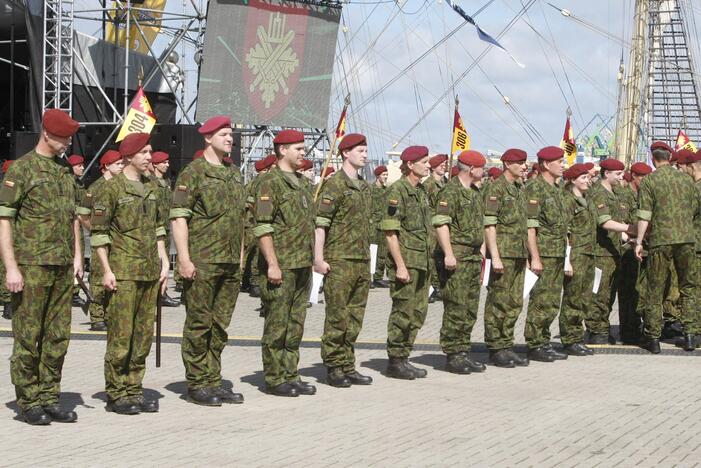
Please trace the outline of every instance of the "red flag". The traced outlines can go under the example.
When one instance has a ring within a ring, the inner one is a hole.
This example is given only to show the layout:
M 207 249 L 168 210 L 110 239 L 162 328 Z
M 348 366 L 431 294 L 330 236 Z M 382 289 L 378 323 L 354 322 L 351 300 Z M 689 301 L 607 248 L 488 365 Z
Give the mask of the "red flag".
M 346 120 L 346 107 L 344 107 L 337 126 L 336 131 L 336 138 L 338 142 L 340 142 L 345 134 Z

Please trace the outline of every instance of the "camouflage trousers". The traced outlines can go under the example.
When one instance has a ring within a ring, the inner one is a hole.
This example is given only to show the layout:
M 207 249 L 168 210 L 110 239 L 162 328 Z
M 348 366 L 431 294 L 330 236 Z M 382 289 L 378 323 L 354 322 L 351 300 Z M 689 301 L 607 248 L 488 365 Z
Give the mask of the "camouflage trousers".
M 650 248 L 648 257 L 647 274 L 649 307 L 645 310 L 643 334 L 646 338 L 659 339 L 661 335 L 663 323 L 663 305 L 665 290 L 665 283 L 669 274 L 670 264 L 674 264 L 678 279 L 679 286 L 682 320 L 686 333 L 701 334 L 701 325 L 696 307 L 696 297 L 699 286 L 698 268 L 694 243 L 679 244 L 659 246 Z
M 259 283 L 261 288 L 261 295 L 266 312 L 263 335 L 261 340 L 262 358 L 266 384 L 270 387 L 274 387 L 284 383 L 299 380 L 298 370 L 299 354 L 299 347 L 302 339 L 311 282 L 311 267 L 282 270 L 282 283 L 278 285 L 273 285 L 268 282 L 266 269 L 260 269 Z
M 485 340 L 490 350 L 496 350 L 512 348 L 514 339 L 514 328 L 523 307 L 523 291 L 526 259 L 502 258 L 504 269 L 503 274 L 497 274 L 492 270 L 490 274 L 484 315 L 485 329 Z
M 20 265 L 19 268 L 24 280 L 24 288 L 22 292 L 12 295 L 14 314 L 12 321 L 12 329 L 14 340 L 10 366 L 11 380 L 15 387 L 18 407 L 23 411 L 36 406 L 47 406 L 58 402 L 59 398 L 62 368 L 70 339 L 72 280 L 73 266 Z
M 321 356 L 325 365 L 330 368 L 340 368 L 345 373 L 352 372 L 355 368 L 355 360 L 354 345 L 361 330 L 369 291 L 369 264 L 367 260 L 348 260 L 341 259 L 328 262 L 331 268 L 326 277 L 324 289 L 324 296 L 326 301 L 324 331 L 321 340 Z
M 532 349 L 547 345 L 551 340 L 550 326 L 560 311 L 562 286 L 564 281 L 564 257 L 541 257 L 543 269 L 538 279 L 530 293 L 524 334 L 528 347 Z
M 410 283 L 402 283 L 396 280 L 396 272 L 395 268 L 390 268 L 390 294 L 392 301 L 392 308 L 388 321 L 387 353 L 390 358 L 408 358 L 411 352 L 418 332 L 425 322 L 428 307 L 429 271 L 412 268 L 408 268 Z
M 250 245 L 247 243 L 244 253 L 244 265 L 242 275 L 242 285 L 245 287 L 258 286 L 258 265 L 259 249 L 257 244 L 254 240 Z
M 583 322 L 591 306 L 594 277 L 594 257 L 584 252 L 571 251 L 570 260 L 573 270 L 573 275 L 564 277 L 562 305 L 559 320 L 559 325 L 561 341 L 564 346 L 582 342 L 584 338 L 584 329 Z
M 373 276 L 373 281 L 383 280 L 385 273 L 388 264 L 387 260 L 388 254 L 387 246 L 385 238 L 383 231 L 376 231 L 375 242 L 378 247 L 377 249 L 376 266 L 375 272 Z
M 444 310 L 440 335 L 440 344 L 444 353 L 451 354 L 470 351 L 472 329 L 476 321 L 479 306 L 481 261 L 477 260 L 458 260 L 455 271 L 446 271 L 447 278 L 442 293 Z
M 0 259 L 0 304 L 6 304 L 11 302 L 11 295 L 10 291 L 6 288 L 6 272 L 4 264 Z
M 665 294 L 663 304 L 663 317 L 665 322 L 670 322 L 681 321 L 682 317 L 680 299 L 680 292 L 678 284 L 678 276 L 673 263 L 670 265 L 669 274 L 667 278 L 665 289 Z
M 648 256 L 644 255 L 642 261 L 639 265 L 639 267 L 636 285 L 636 291 L 638 295 L 637 309 L 636 310 L 638 316 L 642 318 L 646 316 L 646 311 L 649 306 L 649 301 L 648 296 L 649 294 L 647 278 L 648 267 Z
M 635 258 L 633 248 L 622 253 L 618 283 L 618 298 L 619 320 L 620 327 L 619 331 L 621 339 L 626 342 L 634 342 L 639 339 L 641 331 L 641 316 L 638 312 L 639 294 L 637 288 L 638 279 L 640 268 L 640 264 Z
M 440 247 L 436 247 L 433 252 L 430 263 L 430 283 L 433 288 L 439 290 L 442 288 L 446 280 L 446 273 L 444 260 L 445 256 L 444 253 Z
M 589 314 L 585 319 L 585 324 L 590 333 L 608 335 L 610 326 L 610 321 L 609 319 L 618 287 L 620 261 L 620 257 L 606 256 L 595 256 L 595 268 L 599 268 L 602 272 L 598 292 L 593 294 L 592 305 Z
M 102 283 L 104 272 L 95 249 L 91 249 L 91 259 L 89 281 L 89 288 L 94 300 L 89 305 L 90 323 L 94 324 L 98 322 L 106 322 L 105 310 L 106 310 L 107 293 Z
M 146 367 L 146 359 L 149 354 L 153 338 L 158 292 L 158 281 L 137 281 L 117 279 L 117 290 L 108 293 L 107 314 L 109 321 L 104 368 L 107 395 L 110 401 L 125 397 L 143 395 L 142 383 Z
M 193 280 L 185 280 L 183 294 L 186 299 L 186 317 L 184 325 L 181 352 L 186 374 L 187 383 L 190 390 L 221 386 L 221 355 L 228 340 L 227 328 L 230 324 L 240 289 L 240 266 L 236 264 L 197 264 L 197 274 Z

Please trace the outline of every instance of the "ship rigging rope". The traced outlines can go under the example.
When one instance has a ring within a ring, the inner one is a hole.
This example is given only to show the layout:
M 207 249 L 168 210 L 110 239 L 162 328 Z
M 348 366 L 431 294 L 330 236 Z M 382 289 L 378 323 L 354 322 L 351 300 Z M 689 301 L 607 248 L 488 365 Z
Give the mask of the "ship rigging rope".
M 394 143 L 394 147 L 402 141 L 441 103 L 452 91 L 458 83 L 462 81 L 491 49 L 493 45 L 488 45 L 482 52 L 452 84 L 443 93 L 428 109 L 409 129 L 399 140 Z M 535 2 L 535 0 L 529 0 L 526 6 L 520 10 L 518 14 L 514 17 L 496 37 L 497 41 L 514 26 L 514 25 Z

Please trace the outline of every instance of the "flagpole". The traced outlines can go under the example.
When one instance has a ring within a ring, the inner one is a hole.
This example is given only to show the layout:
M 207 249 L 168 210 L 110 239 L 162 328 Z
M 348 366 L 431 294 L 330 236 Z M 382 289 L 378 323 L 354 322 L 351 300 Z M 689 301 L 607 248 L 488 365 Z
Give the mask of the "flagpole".
M 320 179 L 315 192 L 314 197 L 315 203 L 317 199 L 324 181 L 324 176 L 329 165 L 335 148 L 338 135 L 338 125 L 333 137 L 328 155 L 326 156 L 322 170 L 320 175 Z M 341 119 L 345 118 L 346 112 L 349 106 L 350 102 L 350 93 L 348 93 L 344 100 L 344 106 L 341 115 Z
M 453 141 L 455 130 L 455 125 L 453 125 L 453 130 L 451 133 L 451 141 L 449 145 L 450 151 L 449 163 L 447 171 L 449 180 L 452 176 L 453 156 Z M 458 95 L 456 93 L 455 98 L 455 105 L 454 114 L 458 111 L 459 101 Z

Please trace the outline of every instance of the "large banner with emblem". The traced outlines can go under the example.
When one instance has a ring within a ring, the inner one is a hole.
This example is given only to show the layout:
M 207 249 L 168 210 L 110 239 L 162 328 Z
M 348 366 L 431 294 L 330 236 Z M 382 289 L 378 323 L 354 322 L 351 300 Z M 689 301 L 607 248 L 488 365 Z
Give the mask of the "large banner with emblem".
M 209 0 L 203 59 L 199 80 L 196 119 L 201 122 L 215 115 L 229 115 L 234 123 L 253 125 L 264 125 L 288 127 L 323 128 L 327 126 L 332 75 L 341 9 L 274 0 Z

